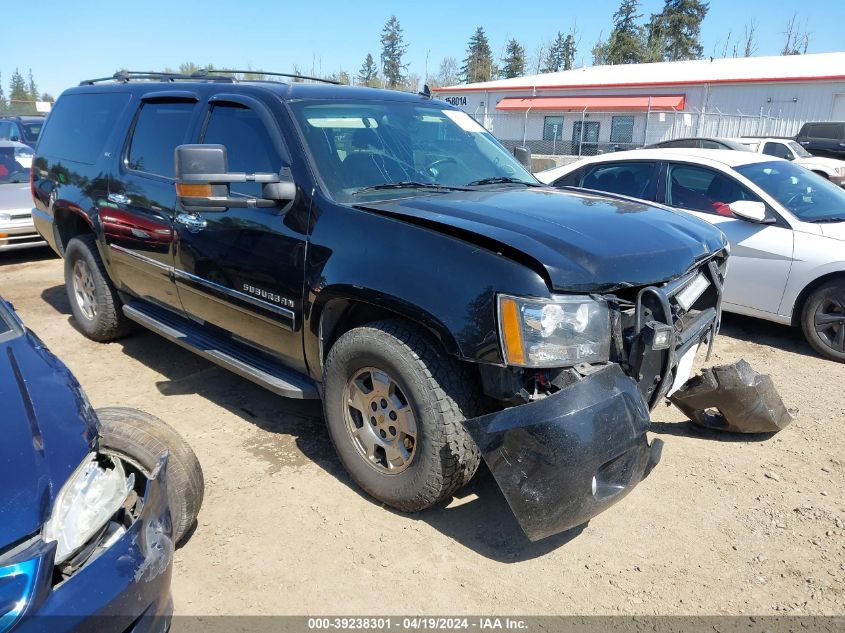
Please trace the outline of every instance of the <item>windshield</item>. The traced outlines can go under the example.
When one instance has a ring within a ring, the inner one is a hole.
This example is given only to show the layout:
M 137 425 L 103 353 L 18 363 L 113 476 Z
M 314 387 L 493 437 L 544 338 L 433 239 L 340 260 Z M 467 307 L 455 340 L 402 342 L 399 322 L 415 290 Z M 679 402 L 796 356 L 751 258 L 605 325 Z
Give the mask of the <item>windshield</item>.
M 800 158 L 807 158 L 813 156 L 799 144 L 794 141 L 789 141 L 785 144 L 794 152 L 794 154 Z
M 415 191 L 425 194 L 492 185 L 505 186 L 535 186 L 539 182 L 481 126 L 462 111 L 449 109 L 444 105 L 386 101 L 370 101 L 350 102 L 333 100 L 291 102 L 291 107 L 320 176 L 332 197 L 338 201 L 349 202 L 376 197 L 407 196 Z
M 800 166 L 784 161 L 771 161 L 773 162 L 756 163 L 735 167 L 735 170 L 756 184 L 801 220 L 809 222 L 829 221 L 839 218 L 845 218 L 845 191 L 824 178 Z

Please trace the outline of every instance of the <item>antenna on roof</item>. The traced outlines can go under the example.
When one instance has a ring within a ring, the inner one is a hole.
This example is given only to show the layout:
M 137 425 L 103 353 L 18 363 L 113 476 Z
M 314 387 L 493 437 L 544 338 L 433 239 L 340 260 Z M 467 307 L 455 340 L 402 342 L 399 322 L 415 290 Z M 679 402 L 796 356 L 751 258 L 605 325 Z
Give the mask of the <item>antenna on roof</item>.
M 417 94 L 425 98 L 430 99 L 432 98 L 432 94 L 430 88 L 428 84 L 424 84 L 423 90 Z

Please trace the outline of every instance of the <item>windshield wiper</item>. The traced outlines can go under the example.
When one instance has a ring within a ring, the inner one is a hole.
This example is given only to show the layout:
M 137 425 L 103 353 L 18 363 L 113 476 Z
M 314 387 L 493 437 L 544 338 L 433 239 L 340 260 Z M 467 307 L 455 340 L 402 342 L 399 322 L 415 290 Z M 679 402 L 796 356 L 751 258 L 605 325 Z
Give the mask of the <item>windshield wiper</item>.
M 398 181 L 400 182 L 386 183 L 362 187 L 353 192 L 353 195 L 374 191 L 398 189 L 427 189 L 445 191 L 467 191 L 466 188 L 450 186 L 438 183 L 427 183 L 415 181 Z
M 816 220 L 809 220 L 814 223 L 832 223 L 845 222 L 845 216 L 841 217 L 834 217 L 815 219 Z
M 472 181 L 466 184 L 466 186 L 475 186 L 493 184 L 521 184 L 530 187 L 540 186 L 540 184 L 529 182 L 517 178 L 502 176 L 496 176 Z

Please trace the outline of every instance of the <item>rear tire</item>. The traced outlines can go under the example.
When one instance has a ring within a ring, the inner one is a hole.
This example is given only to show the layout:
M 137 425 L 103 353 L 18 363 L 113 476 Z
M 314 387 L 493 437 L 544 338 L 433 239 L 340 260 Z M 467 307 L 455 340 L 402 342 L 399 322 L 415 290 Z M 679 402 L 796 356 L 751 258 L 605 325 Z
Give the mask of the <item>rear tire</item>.
M 807 340 L 813 349 L 824 357 L 841 362 L 845 362 L 845 280 L 839 279 L 828 282 L 812 292 L 804 304 L 801 316 L 802 329 Z
M 65 266 L 65 284 L 73 316 L 79 329 L 90 339 L 100 342 L 110 341 L 126 334 L 129 330 L 129 323 L 122 311 L 122 304 L 113 285 L 106 272 L 99 253 L 95 236 L 91 234 L 82 234 L 70 239 L 64 252 Z
M 167 469 L 167 492 L 173 525 L 174 542 L 179 543 L 195 523 L 204 498 L 204 477 L 199 461 L 191 448 L 177 431 L 160 419 L 137 409 L 125 407 L 107 407 L 96 411 L 101 427 L 101 447 L 105 453 L 113 453 L 141 470 L 148 479 L 158 464 L 161 454 L 166 450 L 169 454 Z
M 480 463 L 480 452 L 463 425 L 465 419 L 482 413 L 477 400 L 479 391 L 466 368 L 452 358 L 427 334 L 402 321 L 392 320 L 372 323 L 346 332 L 333 345 L 326 360 L 324 372 L 324 412 L 330 436 L 342 463 L 354 481 L 370 495 L 399 510 L 413 512 L 425 509 L 448 497 L 472 478 Z

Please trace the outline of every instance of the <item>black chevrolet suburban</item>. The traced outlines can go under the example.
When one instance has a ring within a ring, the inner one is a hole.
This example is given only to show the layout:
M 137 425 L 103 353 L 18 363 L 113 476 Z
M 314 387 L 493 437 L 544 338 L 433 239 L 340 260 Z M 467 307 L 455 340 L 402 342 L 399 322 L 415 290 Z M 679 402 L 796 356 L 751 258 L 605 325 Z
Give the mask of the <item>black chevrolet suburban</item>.
M 67 290 L 78 327 L 92 340 L 107 341 L 124 335 L 134 321 L 284 397 L 321 399 L 331 439 L 347 472 L 368 494 L 402 511 L 418 511 L 439 502 L 470 480 L 483 457 L 529 538 L 538 539 L 582 523 L 626 495 L 659 459 L 660 440 L 648 444 L 649 409 L 687 380 L 696 350 L 711 343 L 719 323 L 719 302 L 728 253 L 725 237 L 710 225 L 680 213 L 615 196 L 544 188 L 470 115 L 430 96 L 310 82 L 239 82 L 227 76 L 123 75 L 69 89 L 57 101 L 37 148 L 32 177 L 36 228 L 64 259 Z

